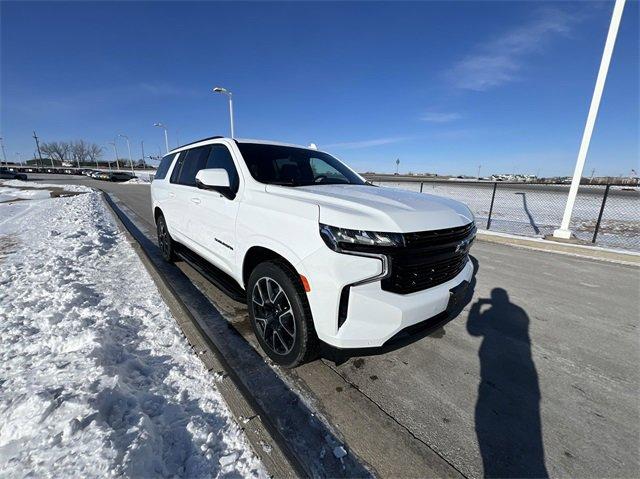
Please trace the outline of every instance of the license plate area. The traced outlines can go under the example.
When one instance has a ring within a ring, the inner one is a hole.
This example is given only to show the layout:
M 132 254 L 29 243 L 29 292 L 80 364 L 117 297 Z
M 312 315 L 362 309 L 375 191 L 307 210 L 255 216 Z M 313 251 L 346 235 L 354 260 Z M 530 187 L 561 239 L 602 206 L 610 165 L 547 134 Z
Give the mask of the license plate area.
M 470 283 L 465 280 L 458 285 L 453 288 L 449 290 L 449 299 L 447 307 L 447 311 L 450 311 L 462 305 L 468 289 Z

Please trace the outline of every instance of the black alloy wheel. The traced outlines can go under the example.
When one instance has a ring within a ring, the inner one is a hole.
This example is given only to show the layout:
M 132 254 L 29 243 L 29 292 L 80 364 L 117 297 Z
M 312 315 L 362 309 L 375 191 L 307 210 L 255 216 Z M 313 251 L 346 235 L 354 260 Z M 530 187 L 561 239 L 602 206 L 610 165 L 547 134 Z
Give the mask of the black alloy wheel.
M 163 215 L 160 215 L 157 220 L 157 235 L 158 245 L 164 260 L 170 262 L 174 261 L 174 252 L 173 241 L 170 235 Z

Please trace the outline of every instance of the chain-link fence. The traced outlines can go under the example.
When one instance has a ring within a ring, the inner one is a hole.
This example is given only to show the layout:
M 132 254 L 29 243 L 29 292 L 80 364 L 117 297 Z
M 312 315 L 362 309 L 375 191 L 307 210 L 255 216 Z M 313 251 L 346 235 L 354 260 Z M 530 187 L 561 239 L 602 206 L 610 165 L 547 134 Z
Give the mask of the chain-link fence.
M 475 215 L 479 228 L 514 234 L 541 237 L 552 233 L 560 225 L 568 194 L 569 185 L 522 183 L 445 181 L 372 181 L 377 185 L 411 190 L 456 199 L 468 205 Z M 579 240 L 603 246 L 640 251 L 640 192 L 638 188 L 606 185 L 582 185 L 579 189 L 571 221 L 571 230 Z

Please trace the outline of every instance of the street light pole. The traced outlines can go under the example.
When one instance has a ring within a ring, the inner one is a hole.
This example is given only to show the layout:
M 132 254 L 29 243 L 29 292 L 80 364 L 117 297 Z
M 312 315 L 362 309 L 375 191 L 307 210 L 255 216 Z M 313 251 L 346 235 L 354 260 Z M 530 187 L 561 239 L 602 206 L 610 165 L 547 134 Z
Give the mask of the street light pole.
M 560 228 L 555 230 L 553 234 L 554 237 L 564 239 L 570 239 L 572 234 L 569 228 L 570 222 L 582 175 L 590 142 L 602 95 L 617 35 L 625 3 L 625 0 L 616 0 L 614 8 L 597 78 L 591 103 L 576 163 L 575 169 L 563 217 Z
M 166 153 L 170 152 L 169 151 L 169 145 L 167 129 L 165 125 L 161 123 L 155 123 L 154 126 L 157 127 L 162 128 L 164 131 L 165 143 Z
M 234 124 L 233 103 L 232 92 L 222 87 L 215 87 L 212 91 L 216 93 L 221 93 L 227 95 L 229 103 L 230 126 L 231 134 L 231 138 L 235 138 L 234 129 Z
M 4 141 L 3 137 L 0 137 L 0 145 L 2 152 L 4 164 L 8 164 L 8 162 L 6 158 L 6 154 L 4 145 Z
M 125 139 L 127 144 L 129 157 L 130 161 L 131 171 L 133 176 L 135 176 L 134 168 L 132 158 L 130 146 L 130 142 L 128 136 L 123 134 L 119 134 L 119 136 Z
M 116 140 L 115 138 L 114 141 L 109 143 L 114 146 L 114 148 L 116 160 L 116 170 L 118 171 L 120 169 L 119 164 L 117 147 Z
M 144 150 L 144 142 L 145 141 L 141 140 L 141 148 L 142 158 L 143 166 L 146 170 L 146 164 Z

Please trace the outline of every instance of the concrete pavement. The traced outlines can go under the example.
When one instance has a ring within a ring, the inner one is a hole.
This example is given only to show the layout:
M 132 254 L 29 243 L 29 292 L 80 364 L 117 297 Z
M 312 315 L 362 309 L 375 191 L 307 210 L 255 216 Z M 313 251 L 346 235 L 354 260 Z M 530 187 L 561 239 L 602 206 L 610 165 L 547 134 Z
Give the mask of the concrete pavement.
M 638 452 L 640 445 L 639 364 L 640 272 L 638 268 L 477 241 L 472 250 L 477 266 L 473 292 L 461 313 L 442 326 L 395 349 L 347 352 L 324 350 L 324 358 L 289 372 L 280 371 L 338 431 L 353 450 L 382 476 L 421 476 L 421 457 L 436 453 L 454 471 L 470 477 L 491 476 L 636 477 L 640 474 Z M 148 186 L 114 184 L 73 177 L 55 178 L 43 175 L 45 182 L 81 182 L 110 191 L 146 221 L 152 223 Z M 228 299 L 184 264 L 180 267 L 248 341 L 255 345 L 243 306 Z

